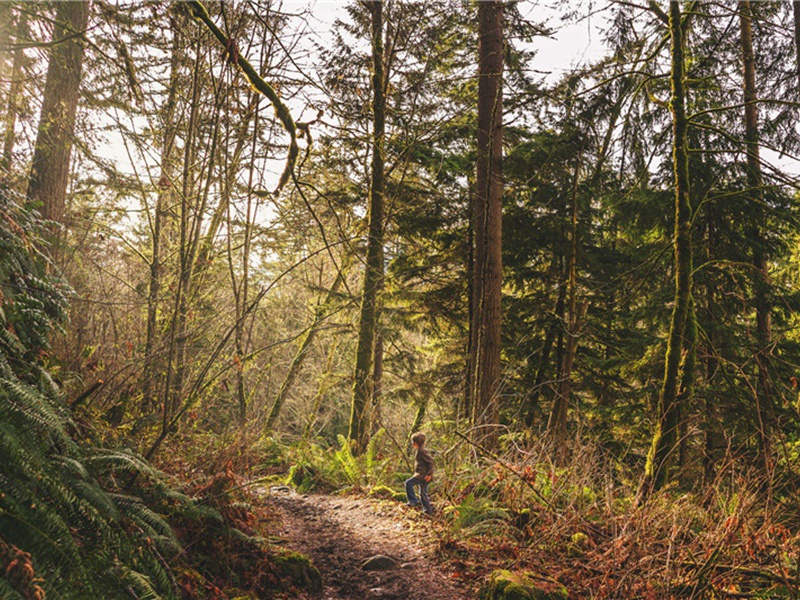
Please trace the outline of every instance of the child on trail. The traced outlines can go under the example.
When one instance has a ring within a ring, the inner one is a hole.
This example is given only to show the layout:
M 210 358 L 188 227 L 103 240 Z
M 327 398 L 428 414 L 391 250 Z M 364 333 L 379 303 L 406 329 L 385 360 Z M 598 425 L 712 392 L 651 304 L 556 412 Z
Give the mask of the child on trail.
M 418 506 L 421 502 L 424 512 L 431 516 L 433 512 L 427 491 L 428 485 L 432 479 L 434 468 L 433 458 L 424 447 L 426 437 L 424 433 L 418 432 L 411 436 L 412 445 L 416 451 L 415 460 L 415 471 L 412 477 L 405 481 L 405 487 L 408 500 L 407 506 Z M 417 484 L 420 489 L 420 497 L 418 500 L 414 488 Z

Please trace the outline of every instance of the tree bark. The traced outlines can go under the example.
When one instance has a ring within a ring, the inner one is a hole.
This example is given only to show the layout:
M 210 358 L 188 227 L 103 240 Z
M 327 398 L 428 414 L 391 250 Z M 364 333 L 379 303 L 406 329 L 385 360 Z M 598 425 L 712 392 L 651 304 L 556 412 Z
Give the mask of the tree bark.
M 476 245 L 475 226 L 475 194 L 474 185 L 469 185 L 468 194 L 468 227 L 467 279 L 468 325 L 465 368 L 465 384 L 462 404 L 458 416 L 471 424 L 472 416 L 472 404 L 474 393 L 473 383 L 475 366 L 477 359 L 477 335 L 478 327 L 476 306 L 477 302 L 476 289 L 475 249 Z
M 793 3 L 794 29 L 794 34 L 796 50 L 796 63 L 795 67 L 798 79 L 798 88 L 800 91 L 800 0 L 794 0 Z
M 39 123 L 27 193 L 28 201 L 40 206 L 43 217 L 59 223 L 63 223 L 71 153 L 81 80 L 84 51 L 84 38 L 88 21 L 90 3 L 81 0 L 56 2 L 56 10 L 52 44 Z
M 370 436 L 381 429 L 380 423 L 382 422 L 381 409 L 381 400 L 383 392 L 384 332 L 381 327 L 380 322 L 380 309 L 376 318 L 376 333 L 373 356 L 373 378 L 370 414 Z
M 21 47 L 15 50 L 11 69 L 10 82 L 6 107 L 6 117 L 2 158 L 5 168 L 10 169 L 13 157 L 13 151 L 16 139 L 16 123 L 23 80 L 22 72 L 25 55 Z M 27 12 L 19 11 L 17 18 L 17 30 L 16 40 L 19 45 L 27 38 Z M 11 5 L 6 8 L 10 13 Z
M 717 337 L 717 312 L 715 308 L 715 287 L 712 281 L 708 279 L 705 289 L 706 304 L 705 309 L 705 328 L 706 345 L 705 378 L 704 383 L 706 387 L 710 387 L 718 369 L 718 360 L 716 355 Z M 717 462 L 716 449 L 716 429 L 715 406 L 710 395 L 706 393 L 704 421 L 704 452 L 703 461 L 704 483 L 709 486 L 716 476 L 716 466 Z M 710 262 L 714 258 L 717 245 L 716 223 L 718 218 L 714 209 L 710 207 L 706 232 L 706 260 Z
M 690 306 L 692 281 L 691 212 L 689 189 L 688 154 L 686 135 L 687 121 L 685 109 L 684 64 L 684 33 L 680 6 L 678 2 L 670 2 L 669 21 L 671 45 L 671 99 L 670 106 L 673 118 L 673 156 L 675 188 L 675 220 L 673 237 L 675 280 L 674 303 L 666 352 L 664 377 L 658 403 L 655 427 L 639 498 L 646 499 L 670 480 L 675 460 L 676 440 L 679 423 L 678 384 L 684 334 Z
M 696 354 L 696 346 L 698 338 L 697 324 L 694 301 L 690 298 L 690 302 L 685 329 L 683 358 L 681 368 L 681 379 L 679 391 L 677 398 L 679 430 L 679 458 L 678 463 L 681 475 L 681 483 L 690 483 L 690 476 L 684 468 L 688 461 L 689 443 L 689 408 L 693 401 L 695 386 Z
M 503 108 L 502 82 L 504 63 L 503 9 L 501 2 L 492 0 L 479 3 L 479 58 L 478 115 L 475 210 L 475 268 L 473 284 L 475 293 L 474 370 L 471 384 L 474 390 L 471 401 L 473 424 L 478 427 L 497 423 L 499 409 L 501 329 L 502 241 L 502 197 L 503 193 L 502 150 L 503 132 L 502 126 Z M 496 440 L 496 429 L 475 429 L 485 444 L 492 446 Z
M 378 293 L 382 285 L 383 273 L 384 166 L 385 96 L 382 1 L 377 0 L 366 3 L 371 13 L 372 53 L 373 75 L 372 79 L 373 95 L 372 103 L 373 118 L 371 180 L 366 267 L 364 277 L 363 294 L 360 312 L 358 341 L 357 345 L 351 411 L 348 438 L 355 443 L 355 450 L 358 454 L 366 447 L 367 425 L 366 409 L 372 396 L 373 388 L 373 360 L 378 308 Z
M 766 226 L 763 193 L 763 180 L 760 161 L 757 96 L 755 77 L 755 58 L 753 49 L 751 1 L 739 1 L 741 37 L 740 35 L 743 69 L 743 88 L 746 152 L 746 172 L 748 191 L 751 198 L 753 215 L 748 234 L 753 244 L 754 286 L 754 300 L 756 311 L 756 327 L 758 383 L 755 400 L 760 440 L 760 450 L 765 467 L 769 468 L 771 464 L 772 395 L 772 384 L 770 379 L 768 354 L 771 342 L 771 318 L 767 292 L 769 286 L 768 265 L 768 255 L 765 247 L 764 232 Z

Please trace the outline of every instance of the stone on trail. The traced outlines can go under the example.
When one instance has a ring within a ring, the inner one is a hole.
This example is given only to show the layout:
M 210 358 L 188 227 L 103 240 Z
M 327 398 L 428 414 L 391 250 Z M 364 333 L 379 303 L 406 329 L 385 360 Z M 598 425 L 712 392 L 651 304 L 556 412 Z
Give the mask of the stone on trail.
M 505 570 L 497 570 L 492 573 L 488 583 L 483 586 L 479 596 L 479 600 L 568 600 L 567 590 L 563 585 L 551 579 L 538 576 L 531 574 L 515 573 Z
M 397 565 L 397 561 L 390 557 L 382 555 L 376 555 L 362 562 L 362 570 L 387 570 L 395 568 Z

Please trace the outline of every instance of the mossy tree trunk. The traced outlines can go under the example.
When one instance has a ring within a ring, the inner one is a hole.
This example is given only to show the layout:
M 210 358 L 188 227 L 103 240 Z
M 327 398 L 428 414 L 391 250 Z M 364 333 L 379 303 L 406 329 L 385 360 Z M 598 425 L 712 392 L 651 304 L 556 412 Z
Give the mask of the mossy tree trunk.
M 684 55 L 684 29 L 686 25 L 683 21 L 679 2 L 670 2 L 669 23 L 671 46 L 671 97 L 670 106 L 673 118 L 673 136 L 674 196 L 675 218 L 673 240 L 675 293 L 665 360 L 665 371 L 657 406 L 654 431 L 646 463 L 644 477 L 640 491 L 640 498 L 645 499 L 671 479 L 676 457 L 676 445 L 680 414 L 678 393 L 682 353 L 684 338 L 691 300 L 692 276 L 691 212 L 689 182 L 687 136 L 687 121 L 685 108 Z
M 355 445 L 355 451 L 360 453 L 366 446 L 368 431 L 368 421 L 367 408 L 371 402 L 373 391 L 373 371 L 378 309 L 378 297 L 383 279 L 384 157 L 385 108 L 385 85 L 383 35 L 383 6 L 380 0 L 365 2 L 371 13 L 373 118 L 371 176 L 367 253 L 361 304 L 348 437 Z

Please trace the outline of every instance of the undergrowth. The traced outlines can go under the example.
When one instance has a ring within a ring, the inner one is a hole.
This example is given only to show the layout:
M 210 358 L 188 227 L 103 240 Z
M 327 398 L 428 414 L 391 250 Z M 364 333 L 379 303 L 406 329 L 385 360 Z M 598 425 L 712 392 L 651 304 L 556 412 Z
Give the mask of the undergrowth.
M 305 558 L 272 547 L 260 532 L 270 518 L 251 507 L 235 475 L 228 469 L 216 469 L 213 477 L 188 477 L 185 484 L 167 476 L 129 449 L 101 447 L 90 441 L 98 437 L 87 422 L 77 423 L 47 365 L 51 336 L 66 320 L 70 291 L 40 250 L 46 243 L 35 235 L 43 226 L 30 207 L 13 201 L 0 182 L 0 598 L 13 600 L 137 598 L 141 600 L 186 599 L 270 598 L 297 585 L 306 587 L 318 585 L 318 575 Z
M 439 516 L 433 523 L 439 550 L 457 576 L 476 589 L 496 570 L 508 570 L 536 581 L 557 582 L 568 590 L 569 598 L 603 600 L 640 598 L 644 600 L 742 598 L 800 598 L 798 512 L 800 505 L 786 483 L 782 488 L 739 466 L 747 461 L 730 458 L 718 465 L 716 480 L 687 489 L 674 485 L 656 494 L 644 506 L 635 503 L 638 484 L 634 468 L 613 460 L 591 444 L 574 442 L 569 460 L 557 467 L 546 447 L 505 442 L 505 450 L 490 459 L 468 444 L 439 431 L 434 448 L 437 475 L 430 491 Z M 334 448 L 307 442 L 286 448 L 288 482 L 302 491 L 328 492 L 341 489 L 403 501 L 401 481 L 410 474 L 407 464 L 393 447 L 381 447 L 382 434 L 367 456 L 355 457 L 343 437 Z
M 553 578 L 568 589 L 570 598 L 614 599 L 639 598 L 650 600 L 678 598 L 711 599 L 729 597 L 752 598 L 800 598 L 798 571 L 800 540 L 797 527 L 798 504 L 793 493 L 770 486 L 756 473 L 740 470 L 736 461 L 728 460 L 713 483 L 692 489 L 668 488 L 640 507 L 635 504 L 636 481 L 620 464 L 612 464 L 591 447 L 577 445 L 571 462 L 558 468 L 549 459 L 545 448 L 509 449 L 495 460 L 480 459 L 466 450 L 449 458 L 447 479 L 440 483 L 449 502 L 445 502 L 440 549 L 457 567 L 457 573 L 468 580 L 483 581 L 493 569 L 506 569 Z

